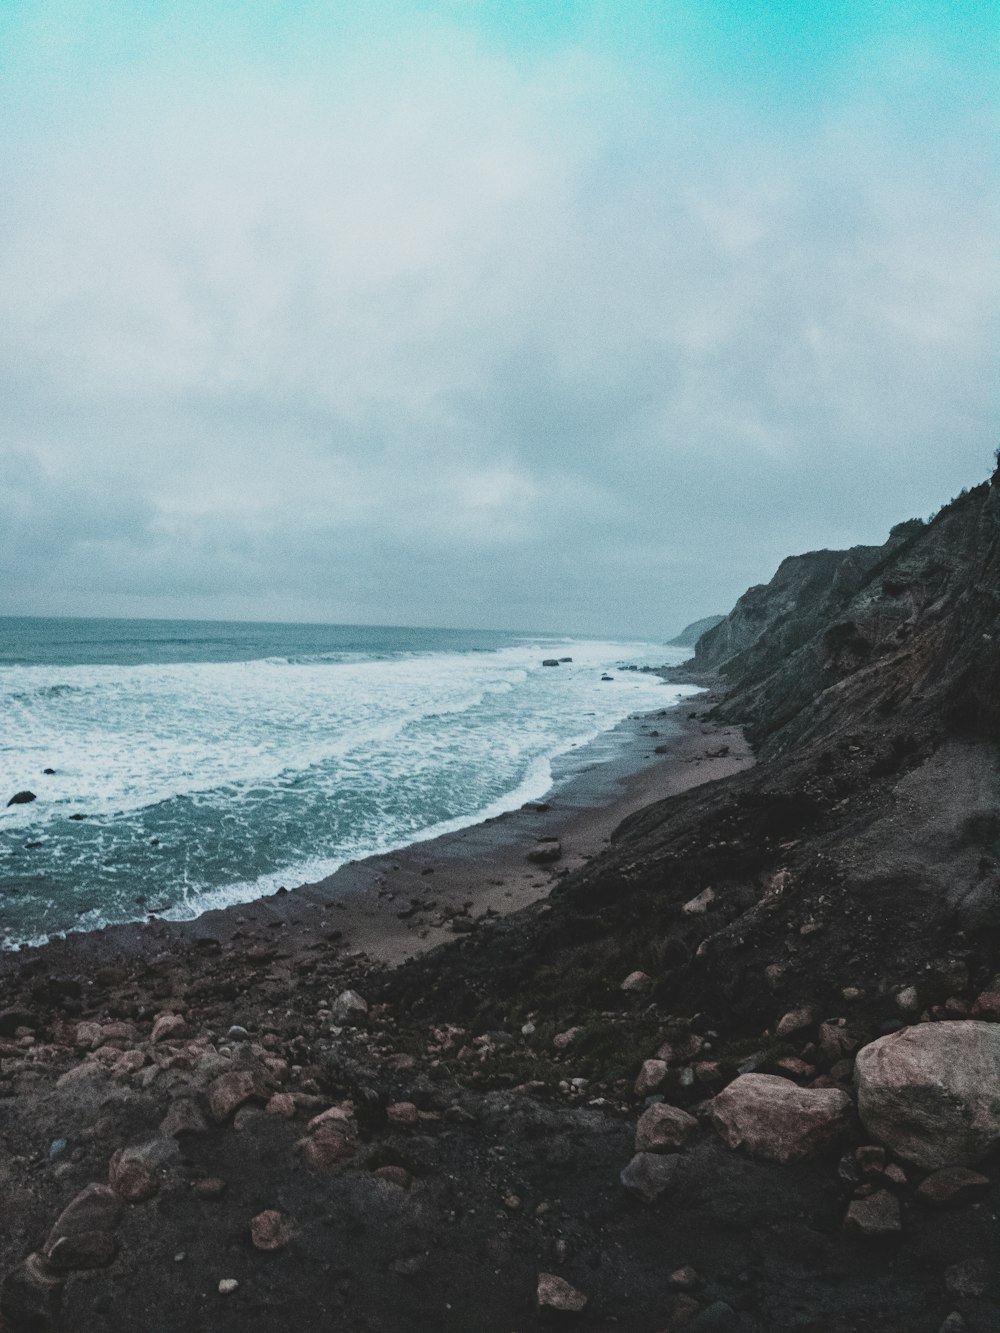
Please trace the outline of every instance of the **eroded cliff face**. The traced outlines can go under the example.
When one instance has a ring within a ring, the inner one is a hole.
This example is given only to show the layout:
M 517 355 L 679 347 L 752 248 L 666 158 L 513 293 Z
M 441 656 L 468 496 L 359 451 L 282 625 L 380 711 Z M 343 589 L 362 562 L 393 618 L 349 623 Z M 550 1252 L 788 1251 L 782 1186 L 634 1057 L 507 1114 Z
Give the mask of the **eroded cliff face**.
M 822 551 L 785 560 L 770 584 L 749 589 L 726 620 L 699 641 L 692 666 L 700 671 L 717 669 L 730 687 L 718 716 L 743 721 L 763 754 L 777 753 L 865 721 L 933 725 L 957 734 L 1000 736 L 1000 493 L 997 477 L 954 500 L 928 524 L 916 521 L 897 526 L 883 547 L 859 547 L 840 552 Z

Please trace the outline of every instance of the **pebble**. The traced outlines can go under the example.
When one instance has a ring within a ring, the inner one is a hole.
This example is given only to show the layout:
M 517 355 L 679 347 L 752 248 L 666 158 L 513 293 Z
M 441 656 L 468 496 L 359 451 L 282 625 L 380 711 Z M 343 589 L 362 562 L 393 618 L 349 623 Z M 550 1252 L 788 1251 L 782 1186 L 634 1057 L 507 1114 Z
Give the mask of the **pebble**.
M 230 1278 L 219 1280 L 218 1287 L 218 1291 L 220 1295 L 227 1296 L 236 1292 L 239 1287 L 239 1283 L 236 1279 Z
M 539 1310 L 548 1310 L 566 1313 L 582 1313 L 588 1302 L 588 1298 L 562 1278 L 552 1274 L 540 1273 L 537 1280 L 536 1297 Z

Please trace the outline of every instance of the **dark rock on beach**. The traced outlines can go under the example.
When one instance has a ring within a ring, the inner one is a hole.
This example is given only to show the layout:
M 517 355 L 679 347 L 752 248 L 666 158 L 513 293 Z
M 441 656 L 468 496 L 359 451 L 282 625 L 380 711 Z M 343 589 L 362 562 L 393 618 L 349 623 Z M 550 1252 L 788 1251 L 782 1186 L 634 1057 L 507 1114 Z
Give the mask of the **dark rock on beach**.
M 7 802 L 7 807 L 31 803 L 37 799 L 36 794 L 28 790 L 23 790 L 14 794 Z

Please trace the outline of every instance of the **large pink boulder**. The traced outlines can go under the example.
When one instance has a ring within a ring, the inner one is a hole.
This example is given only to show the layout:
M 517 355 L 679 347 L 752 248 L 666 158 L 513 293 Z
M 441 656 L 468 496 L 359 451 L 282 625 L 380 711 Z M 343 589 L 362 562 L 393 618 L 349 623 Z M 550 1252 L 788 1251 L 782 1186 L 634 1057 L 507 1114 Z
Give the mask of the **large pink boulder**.
M 977 1021 L 947 1021 L 911 1026 L 870 1043 L 857 1053 L 855 1068 L 859 1115 L 868 1132 L 899 1156 L 919 1166 L 932 1169 L 950 1165 L 973 1166 L 1000 1144 L 1000 1024 Z
M 833 1088 L 802 1088 L 781 1077 L 751 1073 L 738 1077 L 713 1099 L 710 1109 L 711 1123 L 730 1148 L 742 1147 L 751 1155 L 780 1162 L 786 1162 L 814 1156 L 830 1148 L 849 1133 L 855 1117 L 850 1097 L 841 1090 Z

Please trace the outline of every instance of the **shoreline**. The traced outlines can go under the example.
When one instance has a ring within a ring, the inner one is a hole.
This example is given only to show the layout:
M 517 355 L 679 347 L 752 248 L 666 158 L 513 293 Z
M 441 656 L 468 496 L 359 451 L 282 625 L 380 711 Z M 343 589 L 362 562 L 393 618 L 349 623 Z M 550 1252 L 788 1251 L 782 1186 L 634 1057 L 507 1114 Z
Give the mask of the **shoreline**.
M 740 729 L 706 722 L 703 716 L 715 700 L 711 689 L 654 712 L 633 715 L 580 749 L 561 757 L 549 794 L 518 809 L 391 851 L 347 863 L 325 879 L 204 913 L 185 922 L 158 919 L 107 926 L 0 953 L 0 978 L 8 978 L 28 967 L 67 971 L 170 954 L 180 959 L 200 940 L 214 940 L 228 949 L 251 948 L 279 935 L 283 953 L 327 947 L 391 967 L 474 930 L 479 919 L 517 912 L 546 897 L 554 885 L 603 849 L 615 828 L 629 815 L 647 805 L 749 767 L 754 760 Z M 557 840 L 562 853 L 549 863 L 532 863 L 528 854 Z

